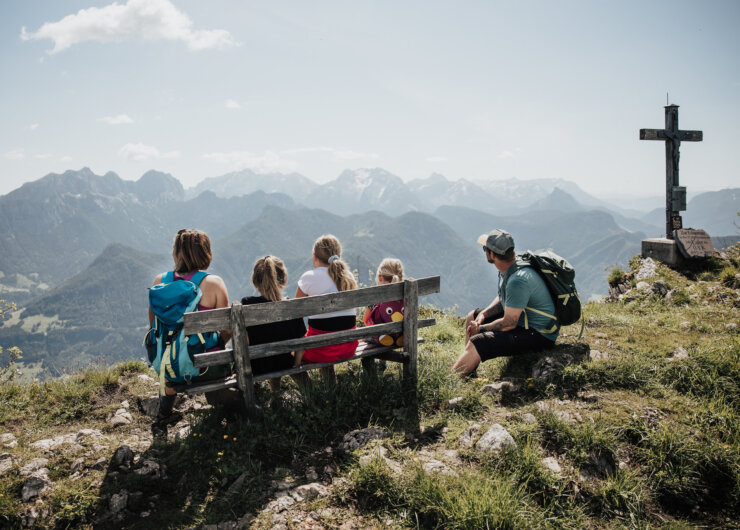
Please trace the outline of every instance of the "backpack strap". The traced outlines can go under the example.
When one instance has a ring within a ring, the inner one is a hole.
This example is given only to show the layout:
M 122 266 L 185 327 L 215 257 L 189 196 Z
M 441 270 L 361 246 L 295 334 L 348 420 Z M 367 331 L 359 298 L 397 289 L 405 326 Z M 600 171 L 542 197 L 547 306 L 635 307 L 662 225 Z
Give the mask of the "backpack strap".
M 199 286 L 202 281 L 209 273 L 207 272 L 201 271 L 197 271 L 197 272 L 193 274 L 189 281 L 190 281 L 197 286 Z
M 164 273 L 163 273 L 161 277 L 161 283 L 166 284 L 166 283 L 170 283 L 174 281 L 174 271 L 169 271 Z

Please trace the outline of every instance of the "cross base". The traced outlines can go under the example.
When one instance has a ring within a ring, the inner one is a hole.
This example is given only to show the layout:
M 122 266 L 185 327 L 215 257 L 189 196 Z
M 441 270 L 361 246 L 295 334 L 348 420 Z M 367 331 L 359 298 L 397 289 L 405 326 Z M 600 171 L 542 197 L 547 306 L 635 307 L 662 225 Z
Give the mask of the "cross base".
M 642 240 L 642 257 L 645 258 L 649 257 L 655 260 L 658 260 L 669 266 L 674 268 L 682 265 L 686 262 L 679 250 L 675 240 L 664 238 L 654 238 Z

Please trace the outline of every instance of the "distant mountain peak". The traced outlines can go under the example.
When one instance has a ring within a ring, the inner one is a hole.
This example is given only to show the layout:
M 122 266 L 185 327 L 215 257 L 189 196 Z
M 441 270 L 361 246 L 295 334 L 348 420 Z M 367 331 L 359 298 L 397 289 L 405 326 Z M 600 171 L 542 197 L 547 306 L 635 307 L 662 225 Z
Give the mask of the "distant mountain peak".
M 543 198 L 535 202 L 528 207 L 529 210 L 545 210 L 568 211 L 579 211 L 584 210 L 584 207 L 571 195 L 557 186 L 555 186 L 550 194 Z

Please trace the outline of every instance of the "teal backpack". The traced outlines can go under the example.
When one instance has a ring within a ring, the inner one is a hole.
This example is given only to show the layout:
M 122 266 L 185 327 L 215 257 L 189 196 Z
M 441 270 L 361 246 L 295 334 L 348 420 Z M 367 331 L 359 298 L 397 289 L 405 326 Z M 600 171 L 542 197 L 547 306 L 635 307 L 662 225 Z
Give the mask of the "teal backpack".
M 553 300 L 556 315 L 550 315 L 539 312 L 556 320 L 556 327 L 574 324 L 581 318 L 581 303 L 575 286 L 575 270 L 566 259 L 550 251 L 536 253 L 528 251 L 518 257 L 516 264 L 520 267 L 529 266 L 536 270 L 543 279 Z
M 153 286 L 149 290 L 149 302 L 154 318 L 151 326 L 144 340 L 149 363 L 159 375 L 160 393 L 164 396 L 165 382 L 189 382 L 194 377 L 198 376 L 200 372 L 193 364 L 193 355 L 217 346 L 219 343 L 218 332 L 211 332 L 186 336 L 183 329 L 184 314 L 196 311 L 202 295 L 199 285 L 208 273 L 198 271 L 188 280 L 174 277 L 174 272 L 170 271 L 162 275 L 161 283 Z

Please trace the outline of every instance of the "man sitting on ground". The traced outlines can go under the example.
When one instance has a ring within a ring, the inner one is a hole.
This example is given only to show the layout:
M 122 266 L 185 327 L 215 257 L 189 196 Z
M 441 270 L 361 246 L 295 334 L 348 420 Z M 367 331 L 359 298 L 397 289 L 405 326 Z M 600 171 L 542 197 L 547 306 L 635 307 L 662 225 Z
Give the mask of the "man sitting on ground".
M 496 267 L 499 273 L 498 296 L 484 310 L 476 309 L 467 316 L 465 324 L 465 350 L 453 366 L 453 371 L 462 376 L 473 374 L 481 362 L 497 357 L 540 351 L 552 347 L 558 335 L 559 327 L 552 316 L 555 312 L 553 301 L 544 281 L 532 267 L 526 266 L 521 267 L 517 264 L 513 237 L 504 230 L 496 229 L 487 234 L 481 235 L 476 242 L 482 245 L 488 262 Z

